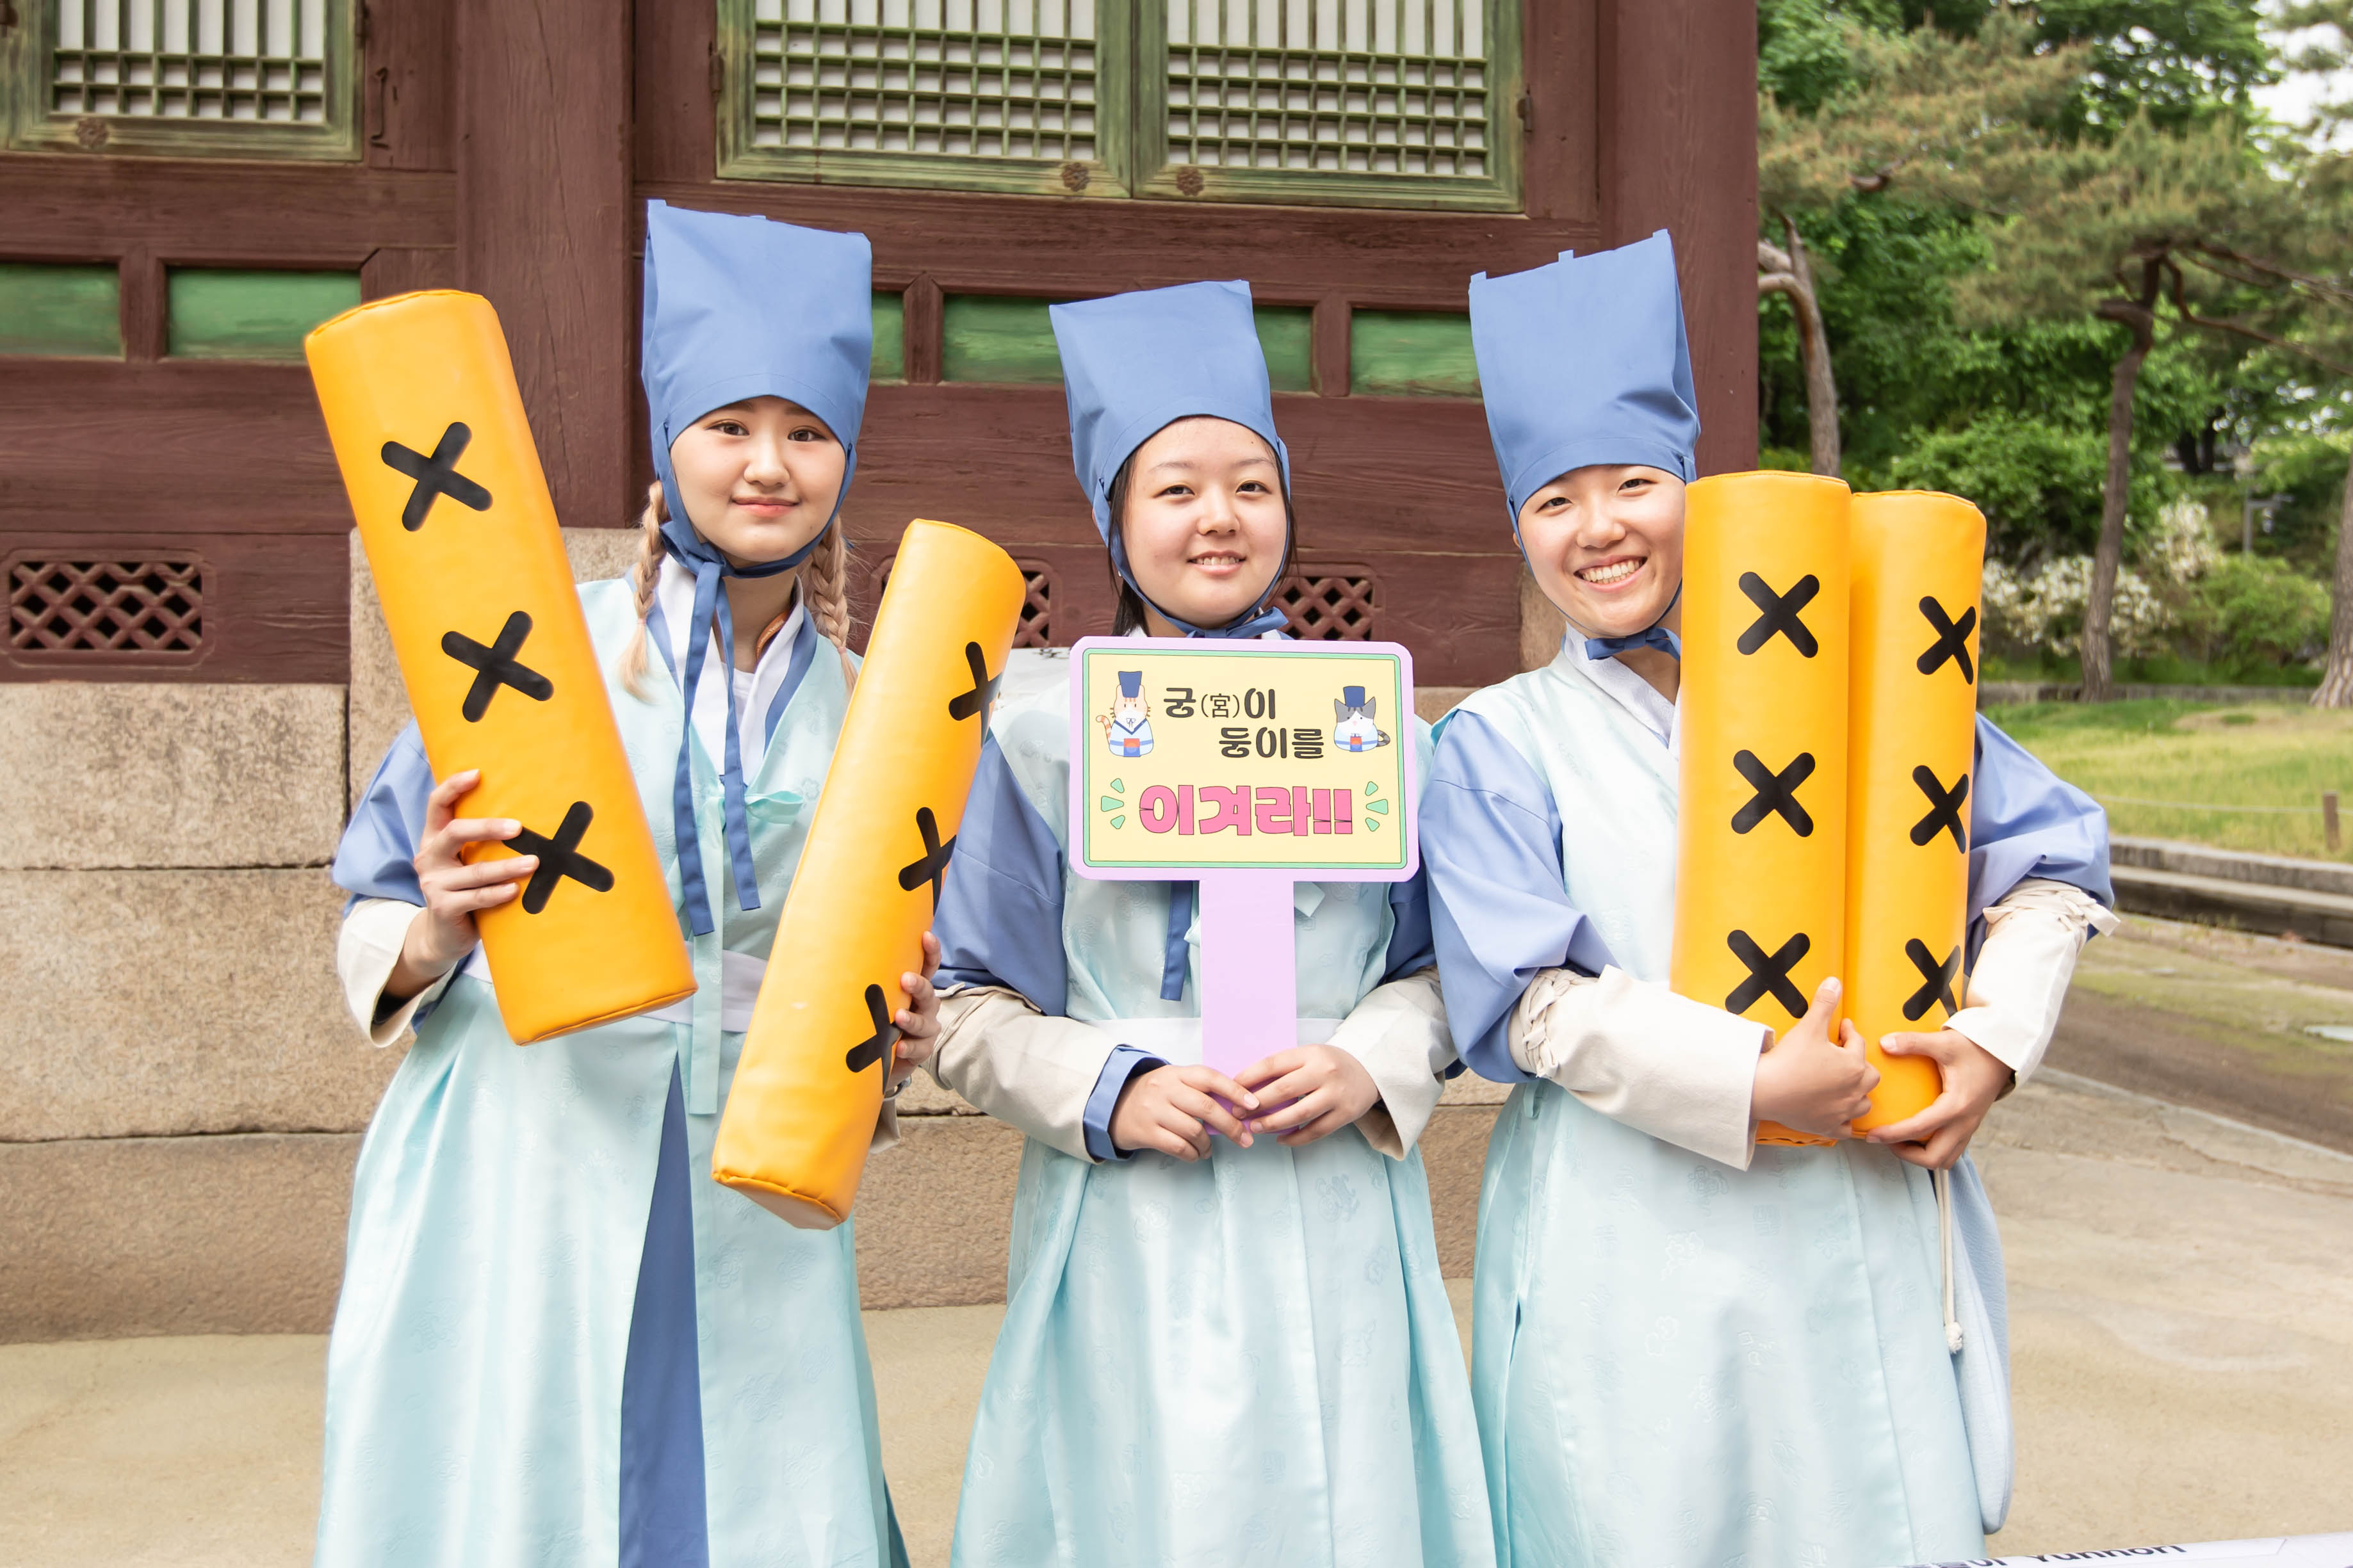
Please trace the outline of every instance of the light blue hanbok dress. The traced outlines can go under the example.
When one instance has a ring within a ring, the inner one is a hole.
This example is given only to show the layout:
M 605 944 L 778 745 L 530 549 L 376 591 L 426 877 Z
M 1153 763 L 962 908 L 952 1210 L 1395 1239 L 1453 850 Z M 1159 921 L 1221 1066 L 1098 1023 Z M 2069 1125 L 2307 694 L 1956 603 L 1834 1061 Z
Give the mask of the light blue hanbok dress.
M 357 1167 L 344 1280 L 331 1342 L 318 1563 L 330 1568 L 491 1564 L 839 1568 L 905 1562 L 882 1479 L 869 1362 L 858 1310 L 853 1228 L 800 1231 L 709 1179 L 712 1137 L 741 1044 L 722 1007 L 766 956 L 846 708 L 845 679 L 836 654 L 801 617 L 769 651 L 765 751 L 747 750 L 747 805 L 760 907 L 745 911 L 725 874 L 721 787 L 706 745 L 693 747 L 693 808 L 710 865 L 718 930 L 689 942 L 700 990 L 676 1020 L 642 1016 L 520 1048 L 504 1033 L 486 972 L 470 960 L 440 993 L 370 1125 Z M 611 672 L 636 624 L 631 584 L 617 579 L 580 590 L 612 704 L 675 900 L 681 896 L 670 804 L 685 715 L 659 608 L 645 700 L 628 692 Z M 432 782 L 412 727 L 381 767 L 338 852 L 335 879 L 356 895 L 422 903 L 410 865 Z
M 1192 884 L 1086 880 L 1069 873 L 1066 856 L 1069 722 L 1066 681 L 1008 697 L 996 716 L 935 925 L 945 949 L 942 983 L 1013 989 L 1044 1013 L 1097 1024 L 1115 1041 L 1087 1108 L 1084 1159 L 1030 1136 L 1015 1197 L 1007 1316 L 988 1369 L 965 1471 L 952 1560 L 960 1568 L 1111 1564 L 1314 1568 L 1489 1564 L 1493 1558 L 1473 1416 L 1461 1349 L 1435 1251 L 1427 1182 L 1418 1151 L 1386 1157 L 1355 1126 L 1293 1151 L 1263 1135 L 1246 1150 L 1222 1141 L 1199 1163 L 1114 1152 L 1107 1130 L 1118 1091 L 1134 1070 L 1198 1058 L 1197 929 Z M 1298 884 L 1294 902 L 1301 1038 L 1319 1041 L 1383 981 L 1430 964 L 1426 910 L 1418 883 Z
M 1978 1558 L 2007 1498 L 2010 1444 L 2000 1253 L 1981 1187 L 1966 1162 L 1954 1180 L 1965 1349 L 1949 1350 L 1940 1308 L 1943 1262 L 1930 1174 L 1865 1142 L 1819 1148 L 1759 1148 L 1745 1171 L 1704 1158 L 1613 1120 L 1514 1065 L 1506 1037 L 1513 1005 L 1542 969 L 1618 967 L 1641 981 L 1666 982 L 1673 914 L 1677 772 L 1671 713 L 1650 715 L 1571 640 L 1553 665 L 1474 694 L 1443 723 L 1421 824 L 1448 1014 L 1467 1061 L 1484 1077 L 1519 1084 L 1497 1121 L 1482 1183 L 1475 1280 L 1474 1382 L 1500 1559 L 1522 1568 L 1713 1568 L 1724 1564 L 1847 1568 Z M 1980 720 L 1972 805 L 1970 919 L 2026 876 L 2069 882 L 2108 902 L 2105 821 L 2098 808 Z

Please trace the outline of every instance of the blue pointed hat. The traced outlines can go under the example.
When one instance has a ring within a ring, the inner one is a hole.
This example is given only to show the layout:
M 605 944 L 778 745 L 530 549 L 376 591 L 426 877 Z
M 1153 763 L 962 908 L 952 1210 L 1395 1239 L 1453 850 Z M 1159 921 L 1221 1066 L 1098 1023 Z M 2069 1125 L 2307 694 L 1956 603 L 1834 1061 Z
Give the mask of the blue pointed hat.
M 801 565 L 836 521 L 855 473 L 856 447 L 868 385 L 871 334 L 871 251 L 865 236 L 808 229 L 751 216 L 688 211 L 649 201 L 643 276 L 641 365 L 654 463 L 670 512 L 661 531 L 664 551 L 697 579 L 681 687 L 691 717 L 712 632 L 723 650 L 734 647 L 732 616 L 721 578 L 771 576 Z M 712 410 L 759 395 L 776 395 L 800 405 L 824 423 L 846 449 L 843 483 L 825 528 L 789 557 L 748 567 L 733 564 L 694 530 L 678 489 L 669 449 L 678 435 Z M 722 781 L 726 846 L 743 910 L 760 907 L 751 848 L 733 681 L 724 676 L 727 710 Z M 673 784 L 674 833 L 689 924 L 697 936 L 715 930 L 696 824 L 691 774 L 691 720 L 682 731 Z
M 1642 464 L 1693 480 L 1700 425 L 1671 237 L 1663 228 L 1634 245 L 1580 258 L 1567 252 L 1553 264 L 1495 279 L 1481 273 L 1470 284 L 1470 312 L 1477 366 L 1493 442 L 1515 528 L 1520 510 L 1533 493 L 1576 468 L 1598 464 Z
M 670 460 L 670 445 L 691 422 L 712 410 L 755 395 L 776 395 L 798 405 L 823 421 L 850 456 L 842 490 L 848 490 L 868 387 L 871 346 L 871 255 L 864 235 L 810 229 L 758 217 L 679 209 L 657 199 L 647 204 L 640 371 L 648 404 L 653 459 L 674 520 L 685 518 Z
M 1052 306 L 1049 311 L 1063 370 L 1075 471 L 1121 577 L 1134 587 L 1123 542 L 1112 525 L 1109 493 L 1119 470 L 1146 440 L 1178 418 L 1216 416 L 1242 426 L 1262 437 L 1276 454 L 1287 497 L 1291 480 L 1287 449 L 1276 433 L 1267 370 L 1246 281 L 1206 281 Z M 1230 626 L 1204 632 L 1169 616 L 1170 621 L 1197 635 L 1244 636 L 1284 624 L 1281 611 L 1258 609 Z

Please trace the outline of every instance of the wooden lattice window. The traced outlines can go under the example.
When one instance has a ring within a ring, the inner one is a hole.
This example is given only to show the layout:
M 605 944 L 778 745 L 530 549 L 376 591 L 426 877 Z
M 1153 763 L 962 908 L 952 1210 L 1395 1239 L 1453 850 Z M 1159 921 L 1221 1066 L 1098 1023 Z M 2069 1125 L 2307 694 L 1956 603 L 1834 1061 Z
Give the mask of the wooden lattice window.
M 9 647 L 15 658 L 42 662 L 189 661 L 205 651 L 205 570 L 197 559 L 103 561 L 19 557 L 9 562 Z
M 1517 7 L 1482 0 L 1165 0 L 1165 19 L 1139 71 L 1159 84 L 1160 113 L 1144 126 L 1138 147 L 1142 194 L 1227 200 L 1312 201 L 1367 205 L 1513 207 L 1518 204 L 1518 58 L 1503 29 L 1517 27 Z
M 1301 640 L 1370 640 L 1375 637 L 1376 580 L 1368 574 L 1295 575 L 1286 577 L 1278 588 L 1274 602 L 1287 615 L 1291 634 Z
M 16 14 L 26 26 L 18 47 L 11 146 L 171 156 L 354 158 L 353 0 L 18 0 Z
M 719 117 L 720 172 L 724 176 L 1119 195 L 1128 117 L 1126 5 L 1079 0 L 720 0 L 720 36 L 727 64 Z
M 723 70 L 719 133 L 722 175 L 1118 196 L 1511 210 L 1519 205 L 1520 0 L 718 0 Z

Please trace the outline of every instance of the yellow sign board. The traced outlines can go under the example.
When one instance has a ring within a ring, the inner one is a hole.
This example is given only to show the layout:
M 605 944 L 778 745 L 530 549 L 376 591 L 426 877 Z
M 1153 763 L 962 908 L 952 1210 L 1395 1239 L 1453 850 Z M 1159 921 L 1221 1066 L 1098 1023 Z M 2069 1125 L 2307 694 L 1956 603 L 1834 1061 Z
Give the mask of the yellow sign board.
M 1164 879 L 1215 869 L 1296 871 L 1306 880 L 1397 880 L 1411 876 L 1419 859 L 1412 823 L 1411 656 L 1393 643 L 1089 638 L 1073 647 L 1071 831 L 1072 867 L 1088 878 Z

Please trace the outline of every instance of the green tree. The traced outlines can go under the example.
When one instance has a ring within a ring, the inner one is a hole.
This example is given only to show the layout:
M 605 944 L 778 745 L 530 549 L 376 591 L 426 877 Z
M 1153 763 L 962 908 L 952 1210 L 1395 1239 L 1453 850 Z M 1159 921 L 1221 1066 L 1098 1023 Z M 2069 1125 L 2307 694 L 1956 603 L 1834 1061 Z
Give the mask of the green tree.
M 2105 700 L 2113 692 L 2110 615 L 2128 510 L 2137 384 L 2163 326 L 2233 337 L 2310 354 L 2292 335 L 2303 308 L 2329 291 L 2314 275 L 2311 258 L 2327 240 L 2304 190 L 2279 172 L 2237 125 L 2221 117 L 2170 133 L 2139 115 L 2109 136 L 2055 151 L 2033 197 L 1995 231 L 1992 265 L 1966 279 L 1960 296 L 1965 309 L 1982 321 L 2094 319 L 2118 329 L 2110 378 L 2101 517 L 2081 646 L 2085 700 Z
M 1758 240 L 1759 295 L 1787 297 L 1794 314 L 1805 381 L 1812 471 L 1835 476 L 1842 468 L 1837 382 L 1814 267 L 1797 218 L 1826 214 L 1854 199 L 1900 188 L 1908 204 L 1973 209 L 2011 201 L 2042 167 L 2042 129 L 2073 92 L 2085 51 L 2080 45 L 2039 51 L 2030 20 L 2006 8 L 1982 19 L 1968 37 L 1947 33 L 1926 22 L 1908 32 L 1886 32 L 1816 9 L 1778 14 L 1766 41 L 1769 69 L 1759 73 L 1759 205 L 1780 236 Z M 1776 89 L 1786 84 L 1803 108 L 1784 106 Z

